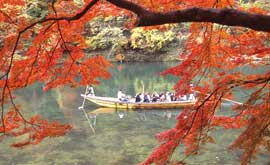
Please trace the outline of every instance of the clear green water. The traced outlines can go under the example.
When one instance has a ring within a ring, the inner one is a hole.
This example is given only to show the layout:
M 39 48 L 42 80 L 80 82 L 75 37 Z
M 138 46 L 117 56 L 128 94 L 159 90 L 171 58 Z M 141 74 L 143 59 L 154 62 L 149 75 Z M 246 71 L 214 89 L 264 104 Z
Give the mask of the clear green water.
M 38 145 L 32 146 L 28 146 L 22 149 L 15 149 L 8 146 L 12 143 L 21 139 L 6 138 L 2 141 L 0 152 L 0 165 L 55 165 L 130 165 L 137 164 L 145 160 L 151 152 L 158 144 L 154 137 L 156 133 L 169 129 L 175 125 L 175 117 L 179 114 L 181 110 L 166 110 L 160 111 L 156 110 L 140 111 L 116 111 L 109 108 L 110 113 L 106 113 L 90 114 L 99 108 L 94 105 L 86 101 L 85 108 L 89 116 L 91 123 L 95 130 L 94 134 L 83 112 L 77 108 L 82 104 L 82 99 L 79 95 L 84 92 L 84 88 L 75 88 L 63 87 L 52 90 L 46 93 L 42 93 L 42 85 L 38 84 L 26 89 L 19 91 L 16 101 L 22 105 L 26 116 L 29 115 L 39 114 L 43 117 L 50 120 L 58 120 L 62 122 L 71 124 L 74 128 L 66 136 L 55 138 L 47 138 Z M 159 72 L 172 65 L 167 63 L 150 63 L 146 64 L 125 64 L 121 68 L 117 67 L 113 68 L 111 72 L 113 76 L 109 81 L 103 81 L 99 87 L 95 87 L 95 91 L 97 95 L 106 96 L 116 96 L 117 90 L 120 88 L 128 94 L 133 95 L 142 90 L 143 86 L 145 90 L 151 91 L 163 91 L 171 89 L 176 79 L 172 77 L 163 77 L 159 76 Z M 227 146 L 232 143 L 234 138 L 236 138 L 239 132 L 237 131 L 217 129 L 211 132 L 218 144 L 208 144 L 201 150 L 201 154 L 187 159 L 188 164 L 226 164 L 230 165 L 235 164 L 239 164 L 240 151 L 228 151 Z M 260 153 L 255 164 L 266 164 L 270 162 L 268 154 Z M 179 148 L 174 154 L 174 158 L 183 158 L 183 148 Z M 229 106 L 224 106 L 220 113 L 229 114 Z

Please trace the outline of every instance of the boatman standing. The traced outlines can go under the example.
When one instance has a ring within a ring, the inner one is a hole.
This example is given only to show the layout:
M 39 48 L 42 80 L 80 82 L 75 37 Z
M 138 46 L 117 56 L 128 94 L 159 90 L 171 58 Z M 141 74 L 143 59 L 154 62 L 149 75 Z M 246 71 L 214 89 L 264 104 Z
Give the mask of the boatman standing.
M 190 101 L 194 101 L 195 99 L 195 94 L 193 86 L 193 84 L 190 84 L 190 88 L 191 92 L 189 95 L 189 99 Z
M 92 86 L 91 86 L 87 87 L 86 91 L 87 89 L 86 93 L 87 95 L 91 95 L 94 96 L 95 94 L 94 95 L 94 90 Z

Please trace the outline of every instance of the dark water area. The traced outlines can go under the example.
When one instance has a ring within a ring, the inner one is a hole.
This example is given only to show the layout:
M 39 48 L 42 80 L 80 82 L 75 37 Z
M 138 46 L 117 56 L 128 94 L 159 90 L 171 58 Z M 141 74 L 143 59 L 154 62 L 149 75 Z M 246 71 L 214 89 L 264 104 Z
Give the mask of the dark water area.
M 85 108 L 89 121 L 85 116 L 84 112 L 77 108 L 82 105 L 83 100 L 79 95 L 85 91 L 84 87 L 79 88 L 59 87 L 43 93 L 41 84 L 37 84 L 17 92 L 16 103 L 20 104 L 23 112 L 25 116 L 32 116 L 38 114 L 50 121 L 58 120 L 62 123 L 72 124 L 73 128 L 67 135 L 61 137 L 44 139 L 40 144 L 25 147 L 21 149 L 11 148 L 9 145 L 24 139 L 27 137 L 7 138 L 1 142 L 0 157 L 0 164 L 6 165 L 112 165 L 132 165 L 137 164 L 145 160 L 149 155 L 159 144 L 155 139 L 155 134 L 166 130 L 175 126 L 177 117 L 181 110 L 141 110 L 137 111 L 125 110 L 117 110 L 98 107 L 90 102 L 86 102 Z M 170 66 L 176 65 L 173 63 L 152 63 L 142 64 L 130 64 L 116 65 L 111 71 L 112 75 L 111 79 L 107 81 L 101 80 L 100 86 L 95 86 L 95 94 L 101 96 L 116 96 L 117 90 L 121 88 L 125 93 L 133 96 L 138 92 L 145 90 L 151 92 L 156 91 L 158 92 L 171 90 L 177 79 L 171 76 L 160 76 L 159 73 Z M 239 130 L 225 130 L 218 128 L 209 133 L 216 139 L 216 144 L 206 144 L 197 156 L 190 157 L 186 160 L 188 164 L 228 164 L 226 165 L 240 164 L 240 159 L 241 151 L 229 150 L 227 148 L 239 134 Z M 269 156 L 263 153 L 259 153 L 255 164 L 265 164 L 269 163 Z M 179 159 L 184 158 L 182 146 L 173 154 L 173 159 Z M 230 109 L 231 105 L 225 104 L 220 111 L 220 114 L 230 114 Z M 241 96 L 241 92 L 237 95 Z

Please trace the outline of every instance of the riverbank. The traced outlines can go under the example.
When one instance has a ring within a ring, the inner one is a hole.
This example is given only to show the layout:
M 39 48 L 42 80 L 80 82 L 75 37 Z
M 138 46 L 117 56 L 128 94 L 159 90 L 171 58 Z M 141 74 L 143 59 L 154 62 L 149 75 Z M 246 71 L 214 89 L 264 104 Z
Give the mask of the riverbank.
M 178 49 L 174 48 L 166 52 L 144 53 L 146 52 L 141 51 L 137 51 L 131 50 L 122 51 L 121 54 L 123 57 L 122 62 L 171 62 L 180 61 L 179 54 L 181 53 L 181 49 Z M 87 51 L 87 53 L 89 57 L 97 55 L 102 55 L 107 59 L 112 62 L 117 62 L 121 60 L 117 58 L 117 56 L 118 54 L 113 52 L 110 50 L 96 50 L 92 51 Z

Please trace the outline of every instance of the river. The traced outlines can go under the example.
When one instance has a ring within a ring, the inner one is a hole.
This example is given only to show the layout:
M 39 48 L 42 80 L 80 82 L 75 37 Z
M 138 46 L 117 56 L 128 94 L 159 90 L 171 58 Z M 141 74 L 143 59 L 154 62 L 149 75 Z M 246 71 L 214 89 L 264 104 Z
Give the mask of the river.
M 17 92 L 16 102 L 21 105 L 25 116 L 30 116 L 38 114 L 50 121 L 57 120 L 63 123 L 71 124 L 73 128 L 68 134 L 62 137 L 44 139 L 40 144 L 25 147 L 21 149 L 11 148 L 9 145 L 13 142 L 20 139 L 7 138 L 1 142 L 0 159 L 0 164 L 7 165 L 66 165 L 130 165 L 137 164 L 145 160 L 154 148 L 158 146 L 158 142 L 155 139 L 155 134 L 159 132 L 164 131 L 174 126 L 176 122 L 175 118 L 179 114 L 181 110 L 164 110 L 160 111 L 156 110 L 124 111 L 109 109 L 102 109 L 88 102 L 84 106 L 89 118 L 89 122 L 86 118 L 83 111 L 77 108 L 81 105 L 83 100 L 80 96 L 80 93 L 84 93 L 84 87 L 78 88 L 60 87 L 49 91 L 45 93 L 42 92 L 42 84 L 36 84 L 32 86 Z M 112 77 L 109 81 L 101 80 L 100 86 L 95 86 L 95 91 L 96 95 L 105 96 L 116 96 L 117 90 L 121 88 L 125 93 L 133 96 L 138 92 L 144 90 L 160 92 L 170 90 L 177 79 L 171 76 L 160 76 L 159 73 L 166 68 L 173 65 L 172 63 L 154 63 L 142 64 L 137 63 L 131 64 L 116 65 L 111 71 Z M 215 138 L 217 144 L 208 144 L 203 147 L 200 155 L 190 157 L 186 160 L 188 164 L 198 164 L 202 165 L 217 164 L 240 164 L 241 151 L 229 151 L 227 148 L 240 132 L 236 130 L 225 130 L 218 128 L 209 133 Z M 269 163 L 269 155 L 260 152 L 257 157 L 256 164 L 265 164 Z M 179 148 L 175 153 L 173 158 L 183 158 L 183 148 Z M 221 113 L 229 113 L 230 106 L 225 106 L 221 109 Z

